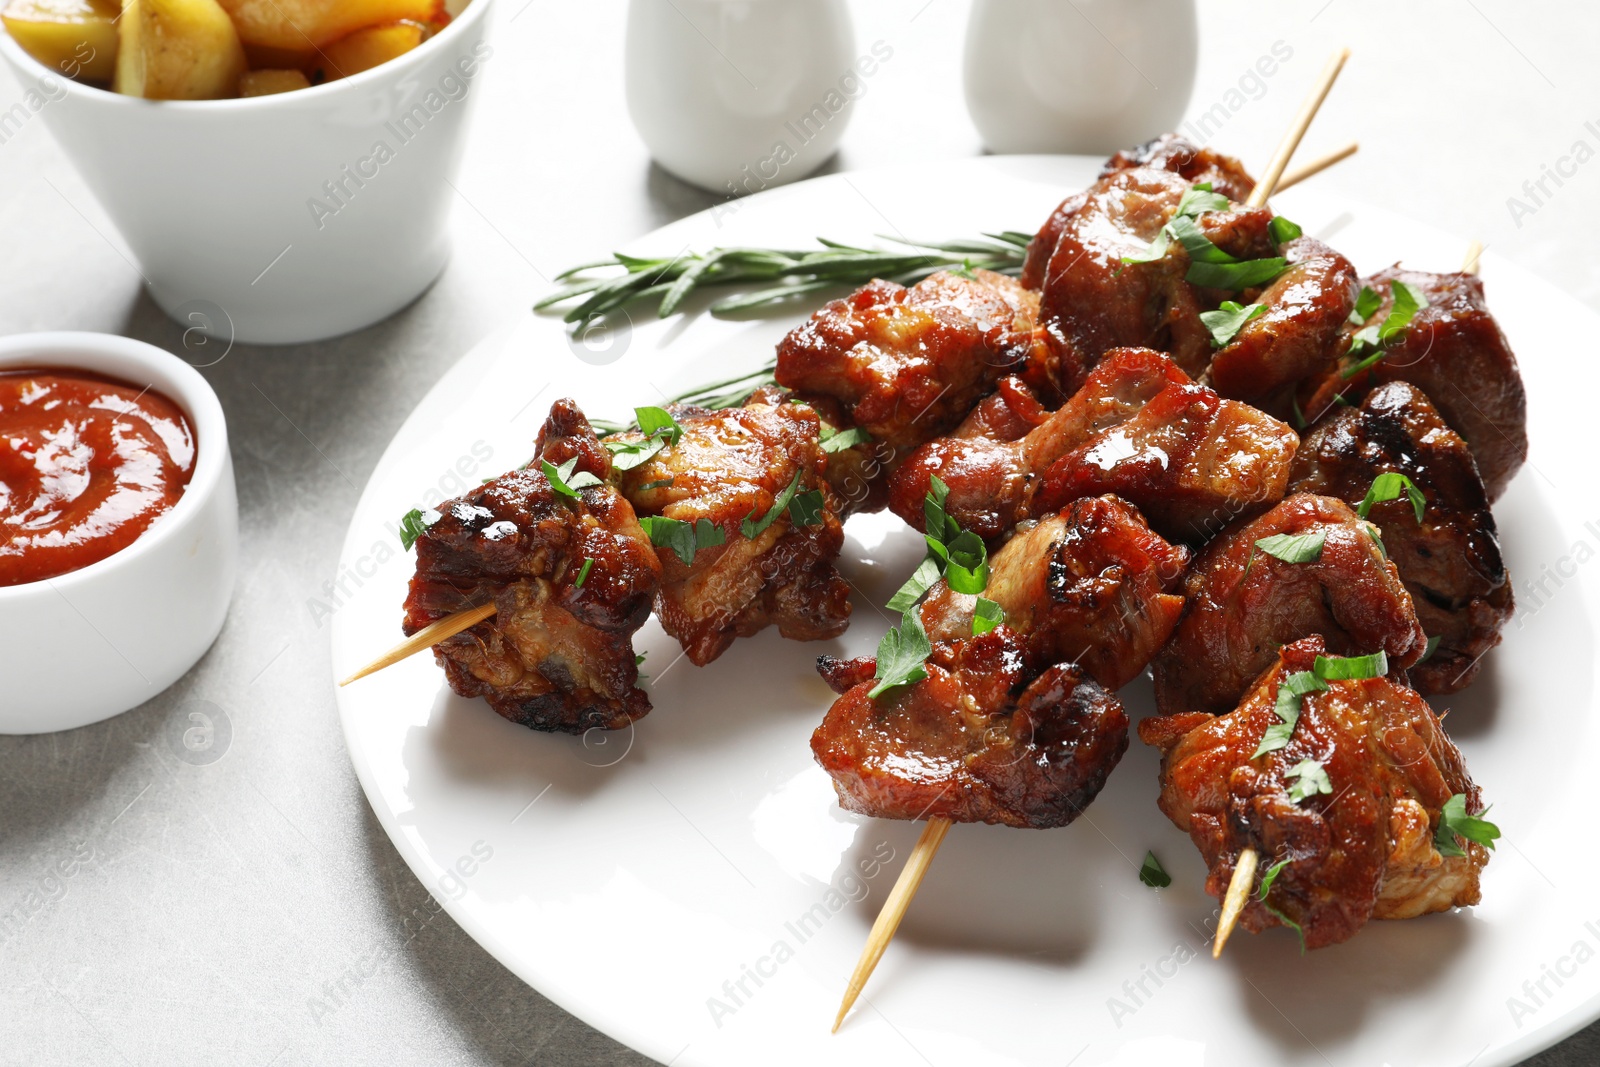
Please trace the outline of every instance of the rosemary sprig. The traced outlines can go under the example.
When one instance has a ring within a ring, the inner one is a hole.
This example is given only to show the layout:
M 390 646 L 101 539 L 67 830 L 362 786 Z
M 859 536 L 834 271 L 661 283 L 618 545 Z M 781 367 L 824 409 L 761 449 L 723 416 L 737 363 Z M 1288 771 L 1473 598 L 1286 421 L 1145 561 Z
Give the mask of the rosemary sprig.
M 937 271 L 985 269 L 1013 275 L 1020 272 L 1032 234 L 1003 230 L 973 238 L 939 242 L 910 241 L 885 236 L 880 238 L 905 247 L 906 251 L 866 248 L 819 238 L 820 250 L 788 250 L 734 247 L 680 255 L 669 259 L 638 257 L 618 253 L 609 259 L 574 266 L 555 279 L 568 284 L 534 304 L 536 312 L 579 300 L 563 313 L 564 322 L 584 324 L 637 301 L 659 298 L 656 311 L 662 319 L 675 313 L 692 293 L 711 286 L 755 285 L 753 290 L 724 298 L 710 305 L 711 313 L 721 315 L 773 308 L 803 296 L 837 286 L 862 284 L 879 277 L 909 286 Z

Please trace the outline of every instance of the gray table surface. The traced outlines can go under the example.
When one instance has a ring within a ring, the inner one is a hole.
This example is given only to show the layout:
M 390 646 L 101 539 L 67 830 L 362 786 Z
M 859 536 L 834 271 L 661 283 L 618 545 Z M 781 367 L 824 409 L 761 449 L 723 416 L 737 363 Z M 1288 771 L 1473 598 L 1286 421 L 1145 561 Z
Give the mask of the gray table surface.
M 644 1063 L 644 1059 L 573 1019 L 515 978 L 434 908 L 371 814 L 347 759 L 333 700 L 327 633 L 308 608 L 330 575 L 358 492 L 399 423 L 434 381 L 478 339 L 515 319 L 549 275 L 713 202 L 652 165 L 625 116 L 621 70 L 623 3 L 501 0 L 496 48 L 454 217 L 455 259 L 429 293 L 388 321 L 345 339 L 287 348 L 237 347 L 204 373 L 220 395 L 230 423 L 242 515 L 242 568 L 229 621 L 211 653 L 171 690 L 117 719 L 65 734 L 0 740 L 0 915 L 44 891 L 45 902 L 0 943 L 0 1061 L 9 1064 L 381 1064 Z M 1507 202 L 1581 140 L 1599 148 L 1600 72 L 1589 53 L 1600 34 L 1600 6 L 1484 0 L 1405 6 L 1371 0 L 1294 0 L 1265 6 L 1201 0 L 1204 54 L 1190 114 L 1210 109 L 1275 40 L 1288 42 L 1295 56 L 1258 96 L 1230 109 L 1217 143 L 1249 160 L 1264 160 L 1328 51 L 1349 42 L 1358 52 L 1314 129 L 1307 152 L 1360 137 L 1363 153 L 1319 180 L 1487 244 L 1600 309 L 1600 270 L 1582 230 L 1600 199 L 1600 164 L 1585 163 L 1518 220 Z M 180 351 L 183 334 L 143 295 L 121 239 L 37 121 L 0 146 L 0 332 L 69 328 L 114 331 Z M 896 51 L 860 101 L 834 170 L 966 157 L 982 151 L 959 96 L 964 0 L 854 0 L 859 42 L 888 41 Z M 185 760 L 181 737 L 192 701 L 220 707 L 231 735 L 214 763 Z M 1545 1067 L 1600 1063 L 1600 1027 L 1592 1027 L 1529 1062 Z M 330 983 L 375 952 L 377 972 L 329 996 Z M 54 862 L 77 855 L 67 879 L 48 880 Z M 0 73 L 0 108 L 21 91 Z

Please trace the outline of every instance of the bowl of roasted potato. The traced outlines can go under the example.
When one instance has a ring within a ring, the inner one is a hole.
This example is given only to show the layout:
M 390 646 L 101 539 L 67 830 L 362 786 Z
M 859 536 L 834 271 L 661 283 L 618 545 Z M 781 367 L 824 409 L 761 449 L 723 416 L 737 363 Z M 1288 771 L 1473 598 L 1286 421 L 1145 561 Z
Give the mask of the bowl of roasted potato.
M 23 98 L 0 122 L 42 118 L 136 256 L 154 302 L 181 324 L 229 342 L 292 343 L 331 337 L 370 325 L 410 303 L 437 277 L 448 257 L 447 220 L 479 79 L 494 54 L 488 40 L 491 0 L 0 0 L 0 50 L 20 83 Z

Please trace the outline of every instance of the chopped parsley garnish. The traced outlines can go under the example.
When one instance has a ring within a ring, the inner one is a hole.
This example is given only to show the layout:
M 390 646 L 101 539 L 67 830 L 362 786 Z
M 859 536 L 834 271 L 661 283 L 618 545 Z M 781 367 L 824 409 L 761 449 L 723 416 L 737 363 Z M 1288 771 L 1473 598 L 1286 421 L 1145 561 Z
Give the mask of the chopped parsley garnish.
M 1165 870 L 1159 860 L 1152 851 L 1147 851 L 1139 871 L 1139 879 L 1145 886 L 1153 888 L 1164 888 L 1171 885 L 1172 878 Z
M 1228 209 L 1229 203 L 1225 197 L 1213 193 L 1201 182 L 1185 193 L 1172 220 L 1162 228 L 1145 252 L 1122 257 L 1122 263 L 1141 263 L 1159 260 L 1167 254 L 1174 239 L 1182 244 L 1191 261 L 1186 277 L 1188 283 L 1202 287 L 1238 291 L 1266 283 L 1287 269 L 1287 261 L 1281 257 L 1241 260 L 1216 246 L 1201 230 L 1194 220 L 1202 212 Z
M 1265 901 L 1272 887 L 1279 875 L 1292 861 L 1291 857 L 1285 857 L 1272 865 L 1263 877 L 1257 895 L 1258 900 Z
M 1382 539 L 1380 531 L 1376 525 L 1369 521 L 1362 524 L 1369 537 L 1374 543 L 1384 560 L 1388 558 L 1386 547 Z
M 587 471 L 575 472 L 578 457 L 573 457 L 558 467 L 547 460 L 540 460 L 541 470 L 553 490 L 557 493 L 572 499 L 578 499 L 578 490 L 603 484 L 601 480 Z
M 1382 296 L 1370 287 L 1364 285 L 1361 289 L 1348 321 L 1355 325 L 1364 325 L 1382 303 Z
M 635 409 L 636 421 L 645 437 L 638 441 L 613 441 L 608 439 L 602 442 L 611 453 L 614 468 L 620 471 L 630 470 L 655 457 L 662 449 L 678 443 L 684 431 L 668 412 L 658 407 L 644 406 Z
M 1419 524 L 1423 521 L 1426 505 L 1425 496 L 1406 475 L 1396 472 L 1383 472 L 1375 478 L 1365 497 L 1356 510 L 1362 518 L 1367 518 L 1374 504 L 1397 499 L 1402 491 L 1407 494 Z
M 691 565 L 698 550 L 724 544 L 726 540 L 725 532 L 721 527 L 704 518 L 698 519 L 695 523 L 659 516 L 645 516 L 638 520 L 654 546 L 670 548 L 686 566 Z
M 1219 349 L 1230 343 L 1245 324 L 1266 312 L 1266 306 L 1258 303 L 1243 305 L 1233 301 L 1224 301 L 1216 311 L 1201 312 L 1199 317 L 1211 334 L 1213 347 Z
M 1434 655 L 1438 648 L 1442 639 L 1442 635 L 1437 635 L 1428 637 L 1424 653 L 1418 661 L 1418 664 L 1428 661 Z
M 1279 534 L 1257 540 L 1254 545 L 1264 552 L 1282 561 L 1295 564 L 1317 561 L 1320 557 L 1326 537 L 1326 531 L 1315 531 L 1308 533 L 1295 535 Z
M 867 432 L 859 428 L 853 428 L 837 431 L 824 427 L 821 438 L 821 448 L 826 453 L 833 454 L 858 445 L 871 443 L 872 438 Z
M 1289 789 L 1289 800 L 1297 804 L 1311 796 L 1319 794 L 1330 794 L 1332 790 L 1331 782 L 1321 762 L 1311 759 L 1303 759 L 1287 772 L 1287 777 L 1294 780 Z
M 825 507 L 823 491 L 816 489 L 795 495 L 789 505 L 789 515 L 794 526 L 801 527 L 822 524 Z
M 1269 232 L 1275 244 L 1280 245 L 1296 239 L 1303 235 L 1303 231 L 1301 227 L 1285 217 L 1281 216 L 1274 216 L 1269 225 Z
M 877 683 L 867 694 L 874 699 L 889 689 L 927 678 L 925 661 L 933 649 L 916 611 L 913 607 L 903 613 L 901 626 L 887 631 L 878 645 L 875 676 Z
M 1348 379 L 1375 364 L 1385 356 L 1388 348 L 1397 336 L 1403 333 L 1417 313 L 1429 304 L 1425 296 L 1404 282 L 1394 280 L 1389 283 L 1393 301 L 1391 310 L 1382 323 L 1365 325 L 1353 338 L 1347 355 L 1356 357 L 1357 362 L 1341 371 L 1341 377 Z
M 1454 794 L 1446 802 L 1441 810 L 1434 846 L 1442 856 L 1453 857 L 1466 855 L 1466 850 L 1461 846 L 1460 841 L 1473 842 L 1494 849 L 1496 840 L 1502 836 L 1499 827 L 1481 816 L 1487 814 L 1488 808 L 1480 815 L 1469 815 L 1466 810 L 1466 798 L 1464 794 Z
M 681 440 L 684 430 L 664 408 L 650 406 L 635 407 L 636 420 L 641 431 L 648 437 L 659 437 L 669 446 L 675 446 Z
M 924 501 L 925 537 L 928 553 L 913 574 L 888 603 L 890 610 L 905 612 L 943 575 L 952 591 L 970 594 L 980 594 L 986 586 L 989 572 L 986 545 L 974 532 L 962 530 L 957 522 L 946 513 L 945 506 L 949 493 L 948 485 L 933 475 Z
M 1381 650 L 1370 655 L 1343 657 L 1316 656 L 1313 667 L 1315 675 L 1322 680 L 1365 680 L 1384 676 L 1388 670 L 1386 654 Z
M 425 512 L 419 509 L 413 508 L 404 515 L 400 521 L 398 535 L 404 550 L 409 551 L 414 545 L 416 541 L 439 516 L 437 512 L 430 510 Z
M 1284 925 L 1293 930 L 1299 938 L 1302 955 L 1306 950 L 1305 936 L 1302 926 L 1290 918 L 1281 911 L 1269 904 L 1263 902 L 1264 906 Z
M 1312 671 L 1300 671 L 1288 675 L 1281 680 L 1276 698 L 1275 709 L 1280 721 L 1266 730 L 1256 750 L 1250 758 L 1254 759 L 1286 747 L 1300 716 L 1302 698 L 1309 693 L 1328 689 L 1326 683 Z
M 1195 217 L 1207 211 L 1227 211 L 1231 205 L 1227 197 L 1212 191 L 1212 183 L 1202 182 L 1191 186 L 1179 201 L 1176 217 Z
M 669 477 L 664 479 L 648 482 L 637 487 L 637 491 L 641 492 L 670 487 L 674 484 L 675 477 Z
M 990 631 L 1005 622 L 1005 613 L 999 604 L 986 598 L 979 596 L 976 601 L 972 626 L 972 633 L 974 637 Z
M 775 499 L 768 511 L 757 521 L 755 509 L 741 522 L 740 529 L 746 538 L 753 539 L 764 532 L 788 509 L 795 495 L 802 477 L 802 471 L 796 470 L 791 482 Z
M 581 588 L 585 582 L 594 562 L 593 557 L 586 557 L 583 562 L 573 583 L 573 588 Z

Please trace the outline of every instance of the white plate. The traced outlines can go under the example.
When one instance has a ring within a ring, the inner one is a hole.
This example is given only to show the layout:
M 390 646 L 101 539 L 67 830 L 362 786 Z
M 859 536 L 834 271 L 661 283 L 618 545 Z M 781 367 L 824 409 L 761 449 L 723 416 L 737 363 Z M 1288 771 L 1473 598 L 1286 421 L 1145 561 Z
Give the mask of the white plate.
M 515 973 L 578 1017 L 660 1061 L 682 1065 L 863 1064 L 1235 1064 L 1490 1067 L 1513 1063 L 1600 1016 L 1600 854 L 1594 843 L 1596 555 L 1600 505 L 1591 463 L 1597 317 L 1530 275 L 1491 256 L 1483 266 L 1492 304 L 1520 356 L 1529 387 L 1534 457 L 1496 509 L 1521 611 L 1474 687 L 1449 700 L 1449 723 L 1507 836 L 1485 874 L 1482 907 L 1408 922 L 1372 924 L 1350 943 L 1302 956 L 1290 932 L 1235 937 L 1221 963 L 1204 954 L 1212 911 L 1196 849 L 1156 811 L 1156 755 L 1135 742 L 1099 801 L 1074 826 L 1044 833 L 964 824 L 953 831 L 857 1011 L 836 1037 L 828 1028 L 867 930 L 914 840 L 917 827 L 844 814 L 806 744 L 831 696 L 811 667 L 818 653 L 869 653 L 889 621 L 877 610 L 922 554 L 916 537 L 882 514 L 850 521 L 841 567 L 859 591 L 851 630 L 832 644 L 788 643 L 770 631 L 739 643 L 708 669 L 690 666 L 652 620 L 639 635 L 655 711 L 632 730 L 580 739 L 529 732 L 448 691 L 430 657 L 419 656 L 337 693 L 348 744 L 369 800 L 401 854 L 459 924 Z M 410 560 L 391 532 L 401 514 L 525 461 L 549 401 L 570 394 L 593 416 L 609 417 L 758 363 L 793 321 L 726 322 L 702 314 L 596 339 L 580 360 L 558 321 L 534 316 L 470 353 L 424 400 L 390 445 L 361 498 L 343 552 L 344 595 L 332 621 L 334 675 L 342 676 L 396 641 Z M 664 255 L 721 244 L 806 245 L 814 235 L 867 242 L 876 232 L 928 238 L 1037 227 L 1064 194 L 1093 178 L 1092 160 L 1006 157 L 812 180 L 670 225 L 629 250 Z M 1419 269 L 1454 269 L 1467 244 L 1365 205 L 1325 199 L 1305 186 L 1281 197 L 1279 208 L 1371 271 L 1401 257 Z M 1142 887 L 1135 870 L 1152 847 L 1175 878 L 1163 892 Z M 1152 710 L 1147 680 L 1122 693 L 1136 719 Z

